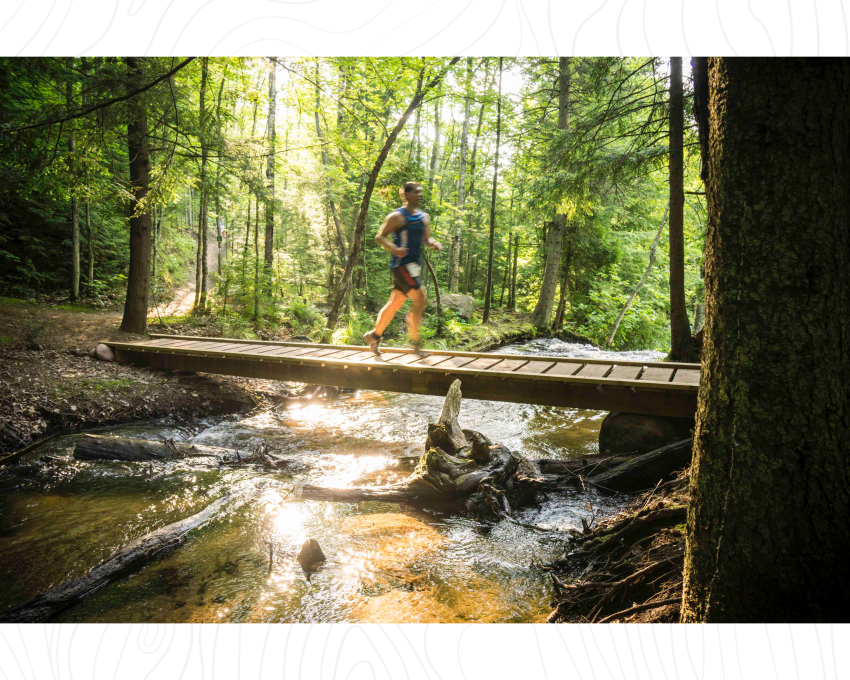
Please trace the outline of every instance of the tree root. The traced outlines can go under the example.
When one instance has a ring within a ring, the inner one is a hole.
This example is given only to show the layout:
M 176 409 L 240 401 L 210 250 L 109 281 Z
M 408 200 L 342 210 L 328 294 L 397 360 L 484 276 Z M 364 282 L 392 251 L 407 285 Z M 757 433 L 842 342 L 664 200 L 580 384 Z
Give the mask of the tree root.
M 644 611 L 675 604 L 680 604 L 682 600 L 681 596 L 672 598 L 641 604 L 611 615 L 600 620 L 599 623 L 608 623 Z

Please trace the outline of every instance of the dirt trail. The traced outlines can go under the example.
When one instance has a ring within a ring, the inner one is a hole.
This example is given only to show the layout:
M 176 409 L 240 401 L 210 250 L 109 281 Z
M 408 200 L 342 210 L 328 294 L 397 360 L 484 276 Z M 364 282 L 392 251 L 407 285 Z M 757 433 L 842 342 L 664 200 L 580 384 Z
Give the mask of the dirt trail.
M 190 313 L 193 306 L 196 286 L 194 281 L 186 284 L 176 291 L 172 300 L 158 309 L 159 315 L 163 317 L 170 316 L 184 316 Z M 157 310 L 152 308 L 150 316 L 154 318 L 157 314 Z

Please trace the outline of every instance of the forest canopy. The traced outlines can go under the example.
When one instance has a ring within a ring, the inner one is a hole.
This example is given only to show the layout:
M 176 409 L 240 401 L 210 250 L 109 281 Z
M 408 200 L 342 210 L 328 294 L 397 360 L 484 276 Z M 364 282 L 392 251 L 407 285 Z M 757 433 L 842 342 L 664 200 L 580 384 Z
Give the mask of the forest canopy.
M 427 295 L 468 294 L 477 308 L 470 320 L 447 308 L 429 309 L 423 334 L 435 345 L 446 344 L 480 320 L 485 306 L 504 314 L 528 314 L 539 331 L 569 332 L 617 348 L 670 348 L 668 205 L 670 201 L 670 61 L 663 58 L 362 58 L 3 58 L 0 62 L 0 246 L 0 293 L 12 297 L 63 296 L 105 306 L 121 301 L 130 278 L 145 268 L 150 277 L 146 299 L 151 319 L 179 291 L 194 287 L 193 318 L 215 315 L 225 336 L 254 338 L 283 325 L 314 340 L 357 341 L 387 297 L 391 283 L 387 254 L 372 238 L 386 215 L 400 205 L 399 187 L 406 181 L 421 182 L 434 236 L 444 245 L 428 259 Z M 684 75 L 684 297 L 689 323 L 697 323 L 704 292 L 701 276 L 705 215 L 698 144 L 691 111 L 692 82 Z M 150 255 L 137 250 L 131 266 L 131 217 L 144 229 L 149 217 Z M 146 191 L 141 191 L 131 161 L 143 164 L 142 148 L 147 159 Z M 403 336 L 403 321 L 396 320 L 389 334 Z M 362 234 L 356 227 L 365 209 Z

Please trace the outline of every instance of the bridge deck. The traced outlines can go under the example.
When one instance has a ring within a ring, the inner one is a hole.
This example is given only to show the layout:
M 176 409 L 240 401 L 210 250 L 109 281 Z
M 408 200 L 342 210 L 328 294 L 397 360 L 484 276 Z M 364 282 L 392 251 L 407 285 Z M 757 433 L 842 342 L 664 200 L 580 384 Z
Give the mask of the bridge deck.
M 454 379 L 461 379 L 464 398 L 468 398 L 669 416 L 687 417 L 695 413 L 700 375 L 700 364 L 615 361 L 599 359 L 532 356 L 429 350 L 429 356 L 422 358 L 403 348 L 382 348 L 383 354 L 375 357 L 366 347 L 208 338 L 151 334 L 152 340 L 132 343 L 109 342 L 119 362 L 152 367 L 292 381 L 357 388 L 443 396 Z

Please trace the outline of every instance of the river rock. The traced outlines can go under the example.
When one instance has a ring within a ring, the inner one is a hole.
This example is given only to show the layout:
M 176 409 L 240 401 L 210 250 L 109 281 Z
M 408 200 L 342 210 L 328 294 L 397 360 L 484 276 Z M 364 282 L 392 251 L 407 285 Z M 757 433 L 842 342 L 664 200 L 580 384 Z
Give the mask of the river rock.
M 466 320 L 472 317 L 474 310 L 474 298 L 468 295 L 461 294 L 443 293 L 440 298 L 441 307 L 453 311 Z M 435 299 L 430 299 L 428 305 L 433 309 L 436 305 Z
M 641 454 L 658 449 L 668 444 L 691 437 L 695 422 L 695 418 L 678 418 L 641 415 L 629 413 L 611 412 L 606 416 L 601 425 L 599 437 L 599 452 L 606 455 L 617 455 L 629 453 Z
M 298 555 L 297 560 L 305 572 L 312 572 L 316 570 L 318 566 L 326 560 L 326 558 L 318 543 L 315 539 L 309 539 L 304 542 Z
M 110 347 L 105 344 L 101 343 L 96 346 L 94 353 L 94 357 L 101 361 L 110 362 L 114 362 L 115 358 L 114 353 Z

